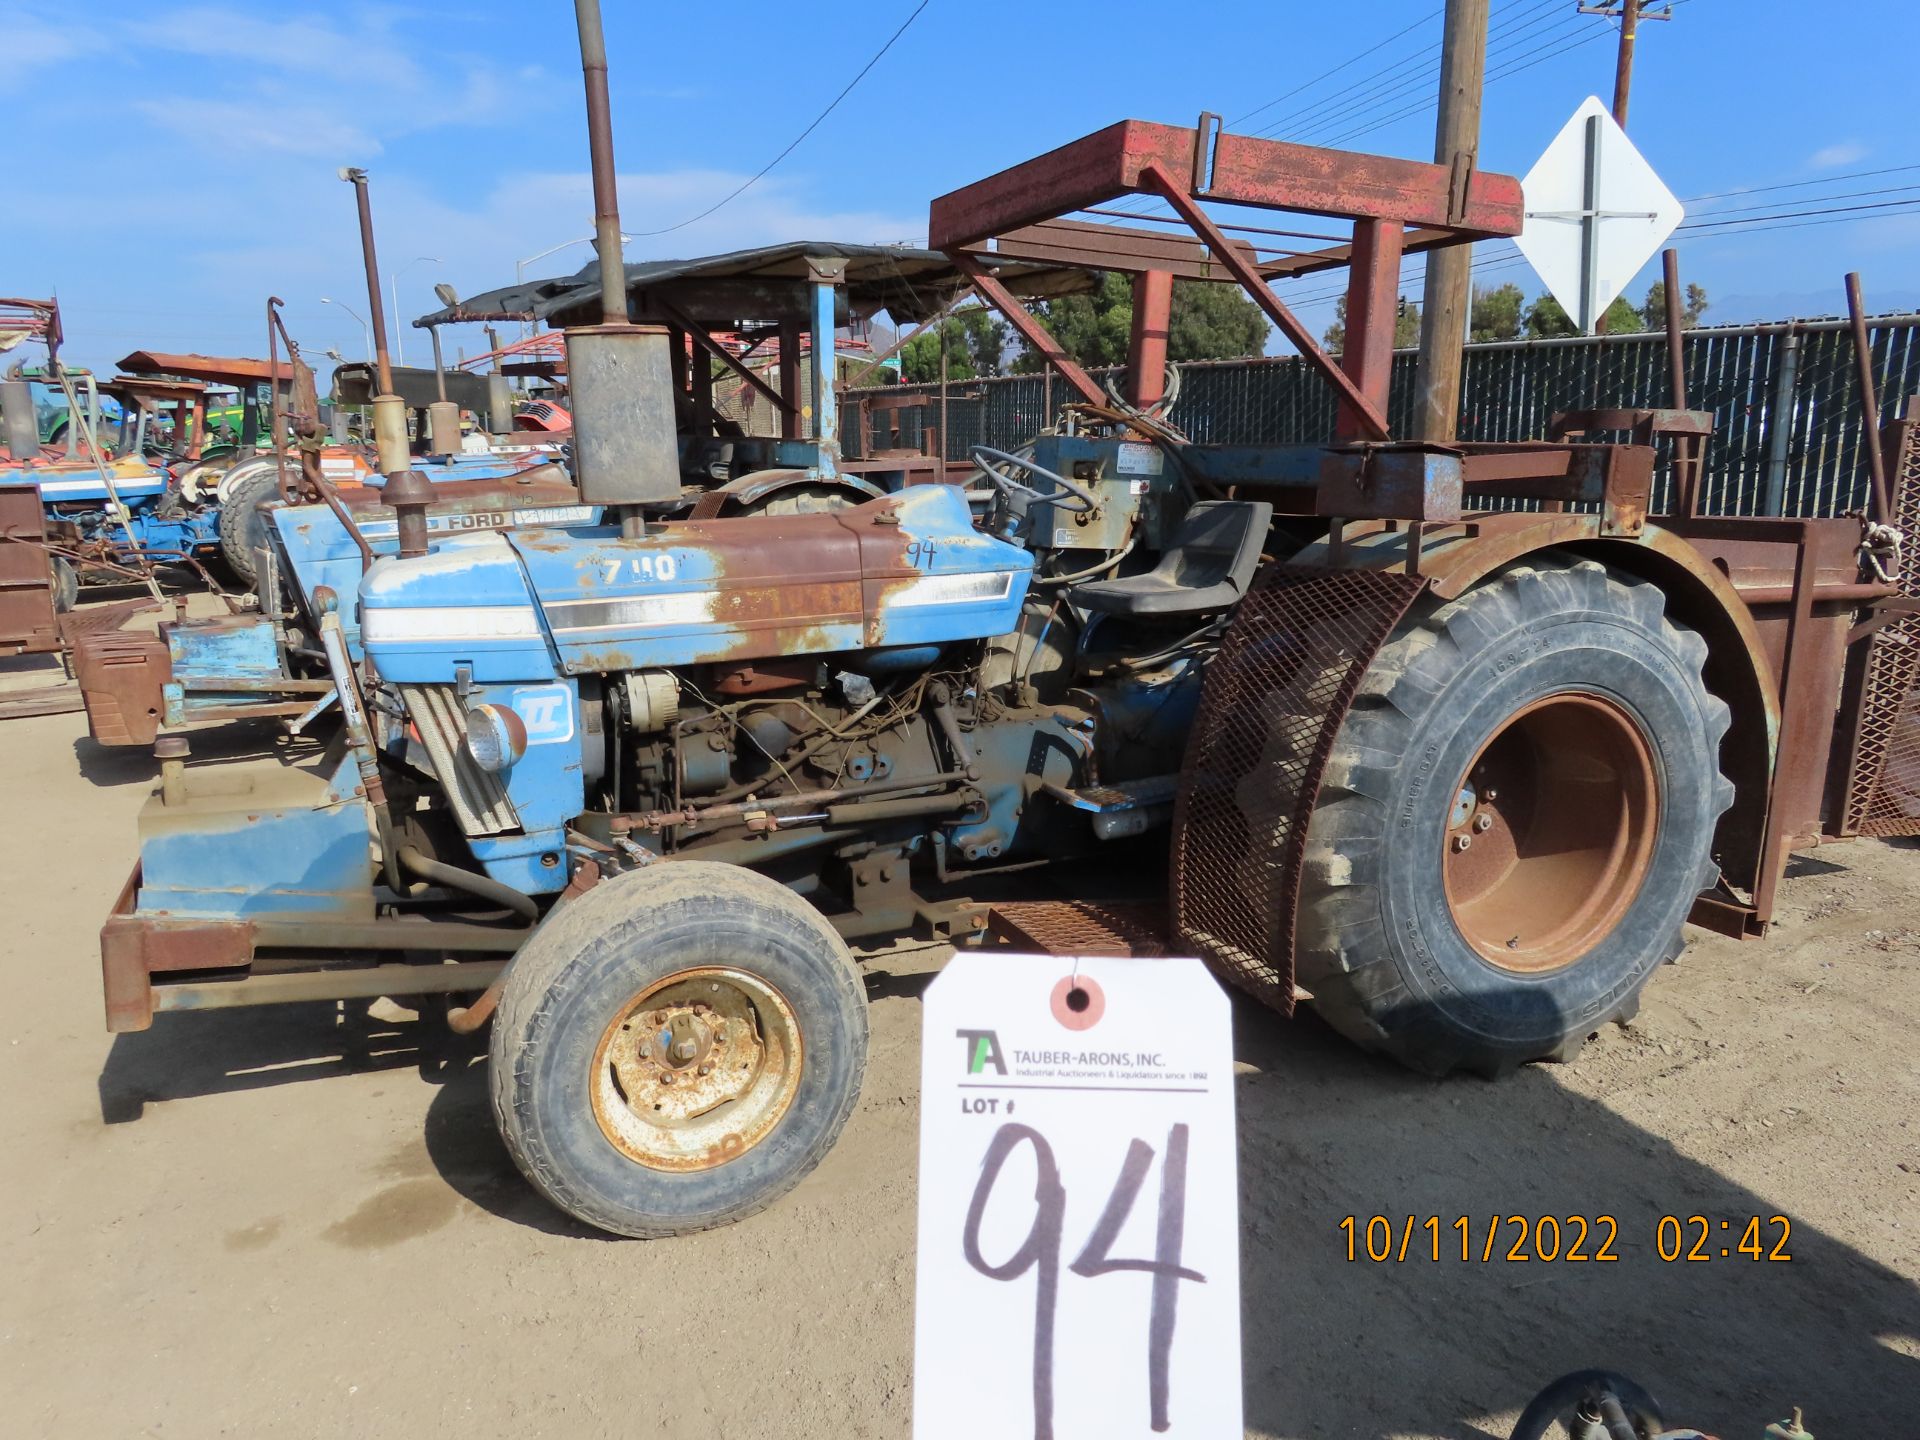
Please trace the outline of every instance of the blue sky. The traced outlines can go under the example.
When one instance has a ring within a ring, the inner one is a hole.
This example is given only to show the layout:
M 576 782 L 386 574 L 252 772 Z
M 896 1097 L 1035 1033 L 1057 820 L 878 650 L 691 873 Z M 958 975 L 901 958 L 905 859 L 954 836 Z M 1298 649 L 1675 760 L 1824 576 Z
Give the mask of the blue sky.
M 102 3 L 86 7 L 0 0 L 0 99 L 13 155 L 32 157 L 32 175 L 14 177 L 0 252 L 0 293 L 62 296 L 73 360 L 101 366 L 137 347 L 260 354 L 264 296 L 283 296 L 289 327 L 310 352 L 362 353 L 361 326 L 323 295 L 366 313 L 350 190 L 334 177 L 342 163 L 370 169 L 383 266 L 399 276 L 404 317 L 431 309 L 438 279 L 468 294 L 512 280 L 515 260 L 592 229 L 578 57 L 570 4 L 480 0 L 460 5 Z M 1433 143 L 1429 50 L 1439 39 L 1440 0 L 1358 0 L 1345 4 L 1008 3 L 1001 0 L 935 0 L 834 114 L 765 180 L 706 220 L 629 246 L 629 258 L 699 254 L 787 238 L 920 240 L 930 197 L 1126 115 L 1188 124 L 1202 108 L 1285 137 L 1426 159 Z M 1912 54 L 1920 20 L 1893 0 L 1858 0 L 1816 9 L 1786 0 L 1683 0 L 1673 22 L 1642 27 L 1629 131 L 1680 197 L 1794 184 L 1691 208 L 1813 209 L 1821 196 L 1912 185 L 1908 191 L 1826 202 L 1841 206 L 1920 198 L 1920 171 L 1844 178 L 1920 161 L 1888 70 L 1871 64 L 1855 83 L 1828 83 L 1871 56 Z M 916 0 L 671 6 L 605 0 L 623 222 L 630 233 L 674 225 L 736 187 L 790 141 L 912 10 Z M 1920 303 L 1920 214 L 1896 209 L 1809 227 L 1707 231 L 1681 240 L 1682 271 L 1719 301 L 1708 320 L 1834 310 L 1844 270 L 1859 269 L 1878 308 Z M 1481 166 L 1522 173 L 1585 95 L 1611 96 L 1614 44 L 1610 22 L 1579 17 L 1575 0 L 1494 0 Z M 530 266 L 529 274 L 570 272 L 589 256 L 582 245 Z M 1332 316 L 1330 297 L 1302 306 L 1316 330 Z M 1523 265 L 1485 272 L 1538 289 Z M 425 360 L 425 332 L 407 331 L 408 359 Z M 449 346 L 480 347 L 478 331 L 449 333 Z M 1332 286 L 1307 279 L 1292 293 L 1325 297 Z

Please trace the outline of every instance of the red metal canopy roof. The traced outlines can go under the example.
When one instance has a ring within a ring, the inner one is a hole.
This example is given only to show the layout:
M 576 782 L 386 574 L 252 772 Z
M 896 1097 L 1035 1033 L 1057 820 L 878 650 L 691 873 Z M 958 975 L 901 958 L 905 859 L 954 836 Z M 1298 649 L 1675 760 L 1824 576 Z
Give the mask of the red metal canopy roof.
M 268 362 L 262 359 L 216 356 L 191 353 L 173 353 L 139 350 L 120 360 L 119 367 L 129 373 L 150 375 L 163 374 L 195 379 L 217 384 L 240 385 L 265 382 L 270 378 Z M 289 373 L 283 365 L 283 378 Z

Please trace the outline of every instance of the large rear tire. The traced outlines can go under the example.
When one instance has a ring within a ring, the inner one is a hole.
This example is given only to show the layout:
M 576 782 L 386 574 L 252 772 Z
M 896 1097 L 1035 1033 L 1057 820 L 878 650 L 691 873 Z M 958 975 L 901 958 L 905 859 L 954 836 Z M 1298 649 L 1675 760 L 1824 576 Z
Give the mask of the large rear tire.
M 513 961 L 491 1036 L 491 1088 L 495 1115 L 508 1149 L 527 1178 L 556 1206 L 589 1225 L 620 1235 L 654 1239 L 726 1225 L 758 1212 L 796 1184 L 823 1159 L 853 1111 L 865 1071 L 868 1035 L 864 988 L 846 945 L 814 909 L 779 883 L 738 867 L 687 860 L 668 863 L 602 883 L 553 914 Z
M 1461 1068 L 1496 1075 L 1530 1060 L 1570 1058 L 1606 1021 L 1629 1019 L 1654 968 L 1678 955 L 1691 902 L 1718 879 L 1711 848 L 1717 822 L 1734 795 L 1717 762 L 1730 712 L 1701 679 L 1708 648 L 1699 635 L 1667 619 L 1658 587 L 1569 557 L 1553 568 L 1516 567 L 1453 601 L 1408 618 L 1379 653 L 1335 742 L 1308 833 L 1296 938 L 1296 975 L 1321 1015 L 1349 1038 L 1430 1074 Z
M 220 555 L 226 566 L 249 588 L 258 582 L 258 549 L 267 542 L 266 519 L 258 510 L 259 505 L 277 494 L 278 479 L 274 473 L 268 472 L 248 478 L 234 488 L 220 504 L 217 526 Z

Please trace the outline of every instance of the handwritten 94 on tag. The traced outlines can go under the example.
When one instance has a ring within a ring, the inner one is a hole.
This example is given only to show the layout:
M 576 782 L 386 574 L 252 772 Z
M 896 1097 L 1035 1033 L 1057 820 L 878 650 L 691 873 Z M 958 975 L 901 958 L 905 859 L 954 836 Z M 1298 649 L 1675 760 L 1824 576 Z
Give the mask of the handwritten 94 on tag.
M 1242 1436 L 1235 1145 L 1229 1002 L 1200 962 L 1192 959 L 1070 958 L 983 952 L 957 955 L 927 991 L 924 1023 L 918 1229 L 914 1427 L 915 1440 L 977 1440 L 983 1435 L 1069 1440 L 1146 1435 L 1232 1440 Z

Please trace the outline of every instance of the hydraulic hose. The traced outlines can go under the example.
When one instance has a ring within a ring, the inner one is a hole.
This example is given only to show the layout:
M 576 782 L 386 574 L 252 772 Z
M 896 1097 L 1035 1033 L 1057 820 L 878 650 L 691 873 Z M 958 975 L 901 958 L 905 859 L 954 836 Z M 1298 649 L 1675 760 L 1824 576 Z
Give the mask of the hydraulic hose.
M 411 844 L 402 844 L 396 852 L 402 866 L 424 880 L 462 892 L 519 914 L 531 924 L 539 920 L 538 906 L 530 896 L 491 878 L 432 859 Z

